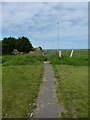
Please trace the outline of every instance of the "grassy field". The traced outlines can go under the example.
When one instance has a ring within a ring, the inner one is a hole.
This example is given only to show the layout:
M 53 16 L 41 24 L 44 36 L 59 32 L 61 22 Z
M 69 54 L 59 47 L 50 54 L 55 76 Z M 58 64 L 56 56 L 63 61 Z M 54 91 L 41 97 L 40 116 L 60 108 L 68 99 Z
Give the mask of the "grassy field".
M 2 83 L 3 91 L 3 118 L 24 118 L 29 117 L 32 111 L 35 106 L 35 100 L 38 94 L 39 88 L 42 81 L 43 71 L 43 61 L 46 60 L 46 57 L 40 56 L 32 56 L 28 54 L 24 55 L 19 55 L 15 56 L 15 55 L 10 56 L 8 55 L 2 57 L 2 61 L 3 65 L 2 69 L 3 75 L 2 73 L 3 79 Z M 88 51 L 74 51 L 74 54 L 72 58 L 69 58 L 70 52 L 71 51 L 62 51 L 64 56 L 63 58 L 59 58 L 58 55 L 48 57 L 48 60 L 52 62 L 51 63 L 53 66 L 58 85 L 56 89 L 58 101 L 60 104 L 62 103 L 64 107 L 66 112 L 61 114 L 63 118 L 71 118 L 73 118 L 71 117 L 85 118 L 88 116 Z
M 42 65 L 44 58 L 42 57 L 30 57 L 30 55 L 20 55 L 16 56 L 3 56 L 3 63 L 2 72 L 3 72 L 2 76 L 3 80 L 2 82 L 3 92 L 2 90 L 3 96 L 3 118 L 29 118 L 30 115 L 33 109 L 34 107 L 35 109 L 35 101 L 38 94 L 39 88 L 42 81 L 43 73 L 43 63 Z
M 57 56 L 53 56 L 50 58 L 51 62 L 53 65 L 54 70 L 58 85 L 56 89 L 57 93 L 57 97 L 60 104 L 64 104 L 63 105 L 65 109 L 65 114 L 63 111 L 62 116 L 64 118 L 88 118 L 88 65 L 88 52 L 86 51 L 75 51 L 74 56 L 71 58 L 69 58 L 70 51 L 64 51 L 63 54 L 64 54 L 64 58 L 61 59 Z
M 0 118 L 2 118 L 2 67 L 0 65 Z
M 58 55 L 51 56 L 49 59 L 50 60 L 52 64 L 65 64 L 68 65 L 66 64 L 70 65 L 81 66 L 88 66 L 88 51 L 87 50 L 85 51 L 74 51 L 74 53 L 71 59 L 69 56 L 70 56 L 70 52 L 72 51 L 69 50 L 65 51 L 67 50 L 63 51 L 62 52 L 62 53 L 64 57 L 63 58 L 59 58 Z
M 88 118 L 88 67 L 86 66 L 78 66 L 62 65 L 56 65 L 54 66 L 55 76 L 57 79 L 58 84 L 57 89 L 57 95 L 59 103 L 63 103 L 63 105 L 66 111 L 66 113 L 62 113 L 62 117 L 67 118 L 75 118 L 73 117 L 80 118 Z

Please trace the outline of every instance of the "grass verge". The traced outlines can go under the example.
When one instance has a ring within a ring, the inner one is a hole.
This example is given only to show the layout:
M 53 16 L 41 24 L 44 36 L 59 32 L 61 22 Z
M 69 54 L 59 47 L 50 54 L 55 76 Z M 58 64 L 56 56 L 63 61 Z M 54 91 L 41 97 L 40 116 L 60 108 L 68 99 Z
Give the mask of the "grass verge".
M 2 83 L 3 91 L 2 90 L 3 96 L 3 114 L 3 118 L 28 118 L 30 115 L 32 111 L 35 106 L 35 100 L 38 94 L 39 88 L 42 81 L 43 71 L 43 65 L 41 64 L 39 65 L 26 65 L 10 66 L 4 66 L 2 69 L 3 74 L 2 75 L 3 79 Z M 13 57 L 12 59 L 14 60 Z M 7 62 L 9 62 L 8 60 Z
M 2 67 L 0 65 L 0 118 L 2 118 Z
M 63 104 L 63 105 L 66 111 L 65 114 L 63 111 L 62 116 L 64 118 L 88 118 L 88 67 L 86 66 L 78 66 L 62 65 L 53 65 L 53 67 L 55 72 L 55 76 L 57 79 L 58 84 L 57 88 L 56 92 L 57 90 L 57 97 L 60 104 L 64 103 Z

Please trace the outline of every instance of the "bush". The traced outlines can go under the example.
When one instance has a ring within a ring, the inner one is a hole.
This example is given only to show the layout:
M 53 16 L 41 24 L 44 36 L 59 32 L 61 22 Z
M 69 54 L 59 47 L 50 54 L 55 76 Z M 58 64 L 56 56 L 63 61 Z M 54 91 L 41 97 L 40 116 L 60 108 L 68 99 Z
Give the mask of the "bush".
M 31 43 L 28 38 L 24 37 L 18 38 L 18 39 L 11 37 L 7 37 L 9 38 L 4 38 L 2 41 L 2 51 L 3 55 L 13 54 L 12 53 L 14 49 L 16 49 L 20 52 L 28 53 L 30 50 L 33 50 L 33 47 Z

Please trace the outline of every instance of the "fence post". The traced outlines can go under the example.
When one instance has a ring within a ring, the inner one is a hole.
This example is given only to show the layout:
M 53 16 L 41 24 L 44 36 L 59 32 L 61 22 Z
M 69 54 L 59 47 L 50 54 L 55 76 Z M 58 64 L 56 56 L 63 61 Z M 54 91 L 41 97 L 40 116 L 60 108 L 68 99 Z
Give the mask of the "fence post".
M 70 59 L 72 57 L 74 50 L 72 50 L 70 55 Z
M 62 54 L 61 56 L 61 50 L 59 50 L 59 56 L 61 59 Z

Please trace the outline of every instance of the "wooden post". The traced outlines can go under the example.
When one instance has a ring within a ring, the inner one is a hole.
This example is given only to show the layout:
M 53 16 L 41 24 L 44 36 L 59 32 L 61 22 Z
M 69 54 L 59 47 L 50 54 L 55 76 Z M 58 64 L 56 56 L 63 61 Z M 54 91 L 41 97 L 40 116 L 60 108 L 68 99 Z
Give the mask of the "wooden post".
M 61 52 L 61 50 L 59 50 L 59 57 L 61 58 L 62 57 Z
M 72 50 L 70 55 L 70 59 L 72 57 L 74 50 Z

